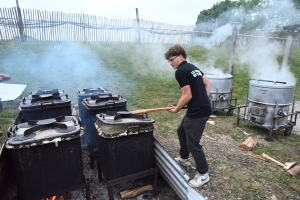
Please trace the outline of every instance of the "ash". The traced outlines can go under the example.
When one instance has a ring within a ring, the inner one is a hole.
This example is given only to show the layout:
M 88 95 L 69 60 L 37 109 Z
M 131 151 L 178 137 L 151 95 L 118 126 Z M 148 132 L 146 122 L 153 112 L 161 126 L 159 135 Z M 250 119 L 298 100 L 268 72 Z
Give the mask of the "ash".
M 90 180 L 90 196 L 92 200 L 109 200 L 107 189 L 107 185 L 103 177 L 102 181 L 99 181 L 98 174 L 96 159 L 94 162 L 94 169 L 90 169 L 90 163 L 89 152 L 86 150 L 82 150 L 83 163 L 84 173 L 85 177 Z M 153 191 L 144 192 L 133 198 L 121 198 L 120 193 L 121 191 L 131 189 L 137 188 L 149 184 L 153 184 L 153 176 L 150 176 L 132 181 L 127 182 L 113 186 L 114 200 L 150 200 L 154 199 L 153 195 Z M 71 191 L 70 198 L 64 198 L 64 200 L 86 200 L 86 189 L 79 189 L 81 190 Z

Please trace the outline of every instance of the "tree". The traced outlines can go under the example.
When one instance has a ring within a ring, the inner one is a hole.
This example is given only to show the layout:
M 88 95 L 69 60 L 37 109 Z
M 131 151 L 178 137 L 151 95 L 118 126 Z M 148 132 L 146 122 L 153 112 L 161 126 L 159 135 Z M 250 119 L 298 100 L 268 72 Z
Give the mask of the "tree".
M 238 22 L 243 24 L 243 29 L 246 30 L 264 29 L 265 28 L 269 29 L 272 26 L 273 29 L 277 27 L 282 27 L 284 24 L 293 23 L 299 19 L 300 7 L 300 0 L 291 0 L 288 5 L 280 0 L 242 0 L 236 1 L 226 0 L 215 4 L 209 9 L 201 11 L 197 18 L 196 27 L 203 23 L 208 23 L 216 25 L 217 21 L 217 26 L 221 26 L 233 22 Z M 286 8 L 282 7 L 283 5 L 287 6 Z M 295 8 L 299 10 L 299 12 L 296 10 L 295 12 Z

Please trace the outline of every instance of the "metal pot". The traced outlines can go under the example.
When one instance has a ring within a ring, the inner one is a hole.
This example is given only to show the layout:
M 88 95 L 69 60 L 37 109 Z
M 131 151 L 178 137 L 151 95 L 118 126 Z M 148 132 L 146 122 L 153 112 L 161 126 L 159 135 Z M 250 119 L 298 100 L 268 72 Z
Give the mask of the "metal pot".
M 210 98 L 213 110 L 224 109 L 228 108 L 231 106 L 232 96 L 232 75 L 228 74 L 207 74 L 208 79 L 210 80 L 212 84 L 210 92 Z
M 98 119 L 96 123 L 96 127 L 99 134 L 101 136 L 106 138 L 126 136 L 133 134 L 136 134 L 144 132 L 149 132 L 154 130 L 154 125 L 153 127 L 154 120 L 151 119 L 140 114 L 131 114 L 130 112 L 126 111 L 120 111 L 113 115 L 108 115 L 103 113 L 95 115 Z
M 277 120 L 275 125 L 274 123 L 274 128 L 277 129 L 283 126 L 286 126 L 288 122 L 288 117 L 284 117 L 289 114 L 289 107 L 293 104 L 295 85 L 295 83 L 289 82 L 283 82 L 264 80 L 250 80 L 249 86 L 249 90 L 247 99 L 249 103 L 249 112 L 248 110 L 247 120 L 261 125 L 267 128 L 270 128 L 273 119 L 275 115 L 283 116 Z

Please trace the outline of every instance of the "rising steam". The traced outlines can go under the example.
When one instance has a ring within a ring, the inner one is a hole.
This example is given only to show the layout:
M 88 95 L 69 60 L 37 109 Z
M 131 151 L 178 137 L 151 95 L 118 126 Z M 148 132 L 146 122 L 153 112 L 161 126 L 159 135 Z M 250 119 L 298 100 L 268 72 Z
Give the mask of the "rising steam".
M 134 85 L 120 74 L 107 69 L 101 65 L 101 58 L 96 55 L 95 53 L 79 43 L 59 43 L 54 45 L 50 45 L 46 48 L 42 48 L 39 52 L 35 52 L 36 48 L 39 48 L 39 44 L 32 48 L 29 48 L 12 45 L 5 54 L 5 58 L 1 64 L 4 70 L 3 73 L 13 75 L 10 83 L 28 84 L 25 93 L 25 97 L 31 91 L 35 92 L 39 89 L 63 89 L 68 93 L 73 102 L 77 102 L 77 92 L 87 88 L 91 88 L 106 87 L 112 94 L 121 94 L 124 98 L 129 95 L 130 88 Z M 36 85 L 36 83 L 41 83 L 40 85 Z
M 282 68 L 277 59 L 281 55 L 283 54 L 282 49 L 282 45 L 277 42 L 273 42 L 271 43 L 267 43 L 257 46 L 253 47 L 250 49 L 239 52 L 238 57 L 239 61 L 247 67 L 250 74 L 250 78 L 277 81 L 285 81 L 296 82 L 296 78 L 294 76 L 290 71 L 288 66 Z

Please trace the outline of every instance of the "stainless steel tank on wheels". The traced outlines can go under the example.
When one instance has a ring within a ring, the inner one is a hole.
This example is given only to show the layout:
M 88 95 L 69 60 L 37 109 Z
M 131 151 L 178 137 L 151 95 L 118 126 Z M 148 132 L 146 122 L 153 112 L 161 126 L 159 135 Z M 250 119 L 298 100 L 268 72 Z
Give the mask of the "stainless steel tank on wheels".
M 233 89 L 232 88 L 232 75 L 228 74 L 206 74 L 206 75 L 211 82 L 212 84 L 210 92 L 210 98 L 212 109 L 213 111 L 220 110 L 228 110 L 226 115 L 230 116 L 233 115 L 234 108 L 236 107 L 236 103 L 237 99 L 233 99 L 232 96 Z
M 293 127 L 296 123 L 297 115 L 299 112 L 294 112 L 294 106 L 295 98 L 294 100 L 295 83 L 290 82 L 286 82 L 265 80 L 250 80 L 249 85 L 249 89 L 245 105 L 238 107 L 238 118 L 237 123 L 239 126 L 239 120 L 242 119 L 249 122 L 259 126 L 270 130 L 269 136 L 267 138 L 268 141 L 272 140 L 272 133 L 277 130 L 284 129 L 284 135 L 289 136 L 292 132 Z M 240 119 L 240 108 L 244 108 L 243 116 Z

